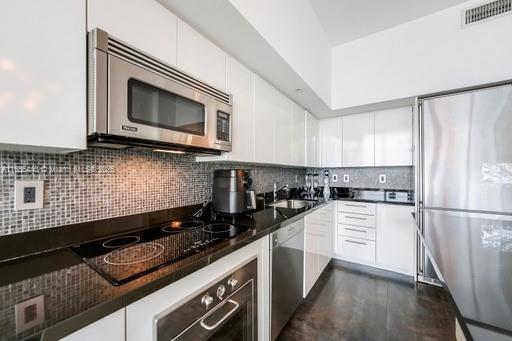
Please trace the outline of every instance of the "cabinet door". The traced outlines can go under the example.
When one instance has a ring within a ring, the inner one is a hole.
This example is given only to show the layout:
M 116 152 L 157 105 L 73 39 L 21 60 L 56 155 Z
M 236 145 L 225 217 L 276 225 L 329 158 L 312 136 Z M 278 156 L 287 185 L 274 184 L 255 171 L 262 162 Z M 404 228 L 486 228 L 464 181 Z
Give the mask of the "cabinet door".
M 293 102 L 278 91 L 276 106 L 277 110 L 274 119 L 274 125 L 275 157 L 274 163 L 282 165 L 290 165 L 292 162 L 292 157 L 293 149 L 292 151 L 293 128 Z
M 343 167 L 369 167 L 374 166 L 374 113 L 365 113 L 346 116 L 343 117 Z
M 336 118 L 324 119 L 319 120 L 320 157 L 320 163 L 321 167 L 342 167 L 342 120 L 341 116 Z
M 275 103 L 276 103 L 277 91 L 268 83 L 256 75 L 255 78 L 255 161 L 262 163 L 274 163 L 274 148 L 275 144 L 274 137 L 274 116 L 278 109 Z
M 211 42 L 183 21 L 178 20 L 178 33 L 177 56 L 177 67 L 203 81 L 223 90 L 226 88 L 226 53 Z
M 124 308 L 103 318 L 61 339 L 61 341 L 81 341 L 98 340 L 121 341 L 125 341 L 125 310 Z
M 409 206 L 377 204 L 376 249 L 376 259 L 377 263 L 391 270 L 397 271 L 409 275 L 413 275 L 415 262 L 414 251 L 414 222 L 411 214 L 415 207 Z
M 296 166 L 305 166 L 306 145 L 305 118 L 305 110 L 293 102 L 293 127 L 292 150 L 292 164 Z
M 412 108 L 410 107 L 397 108 L 375 112 L 375 166 L 408 166 L 412 165 L 412 146 L 413 142 L 412 129 Z
M 101 28 L 121 40 L 173 66 L 176 66 L 177 26 L 177 17 L 156 1 L 138 0 L 122 1 L 124 0 L 87 0 L 88 14 L 88 21 L 87 26 L 89 31 L 95 28 Z
M 86 9 L 84 0 L 59 0 L 37 1 L 17 0 L 19 1 L 2 1 L 0 13 L 0 29 L 3 33 L 0 44 L 0 148 L 32 151 L 63 152 L 86 149 Z
M 233 148 L 231 152 L 225 154 L 228 160 L 249 162 L 254 161 L 254 74 L 248 69 L 229 55 L 226 64 L 226 77 L 226 90 L 233 95 L 233 121 L 232 144 Z
M 318 119 L 312 115 L 308 111 L 306 114 L 306 166 L 311 167 L 319 167 L 318 142 Z
M 305 218 L 304 257 L 304 297 L 306 297 L 311 289 L 315 283 L 319 275 L 319 266 L 318 243 L 318 224 L 313 221 L 311 215 L 315 213 L 312 213 Z
M 327 217 L 327 219 L 322 219 L 319 225 L 318 234 L 318 243 L 319 265 L 319 272 L 318 277 L 330 261 L 332 257 L 333 253 L 333 241 L 334 219 L 333 221 L 334 208 L 333 203 L 329 203 L 328 205 L 320 210 L 323 217 Z

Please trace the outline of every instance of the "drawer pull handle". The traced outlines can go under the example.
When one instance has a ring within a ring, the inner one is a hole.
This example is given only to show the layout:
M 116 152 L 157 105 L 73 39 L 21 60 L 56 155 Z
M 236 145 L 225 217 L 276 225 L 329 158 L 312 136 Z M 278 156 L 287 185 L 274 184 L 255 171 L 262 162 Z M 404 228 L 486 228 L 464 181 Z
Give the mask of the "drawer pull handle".
M 365 245 L 366 247 L 367 243 L 355 241 L 350 240 L 346 239 L 346 243 L 347 242 L 356 244 Z
M 366 233 L 368 232 L 364 230 L 355 229 L 346 227 L 345 229 L 347 230 Z
M 365 208 L 368 206 L 364 205 L 360 205 L 350 204 L 345 204 L 345 206 L 352 207 L 356 207 Z
M 367 218 L 356 217 L 350 216 L 344 216 L 347 218 L 352 219 L 363 220 L 367 220 Z

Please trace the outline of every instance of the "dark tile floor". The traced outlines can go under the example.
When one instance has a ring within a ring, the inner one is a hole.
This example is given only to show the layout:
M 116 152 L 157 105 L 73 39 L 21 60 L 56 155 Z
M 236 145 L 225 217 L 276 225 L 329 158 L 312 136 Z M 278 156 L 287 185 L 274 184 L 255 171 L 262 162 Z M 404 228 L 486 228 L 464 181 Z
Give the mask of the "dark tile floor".
M 412 281 L 395 274 L 350 263 L 333 260 L 324 271 L 307 297 L 299 307 L 279 336 L 279 340 L 404 340 L 435 340 L 450 341 L 455 340 L 455 315 L 443 289 L 421 284 L 415 285 Z

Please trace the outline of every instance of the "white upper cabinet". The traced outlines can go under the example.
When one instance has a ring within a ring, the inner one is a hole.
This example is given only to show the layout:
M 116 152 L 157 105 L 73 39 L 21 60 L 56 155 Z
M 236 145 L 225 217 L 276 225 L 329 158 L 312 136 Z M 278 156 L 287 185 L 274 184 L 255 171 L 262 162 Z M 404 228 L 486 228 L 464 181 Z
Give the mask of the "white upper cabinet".
M 306 167 L 320 167 L 319 158 L 319 146 L 318 123 L 318 119 L 312 115 L 308 112 L 306 112 Z
M 255 76 L 255 143 L 255 161 L 263 163 L 274 163 L 274 149 L 275 145 L 274 136 L 274 115 L 278 110 L 276 106 L 277 90 L 258 76 Z
M 413 143 L 412 128 L 412 106 L 379 111 L 375 113 L 375 166 L 408 166 L 412 165 L 412 147 Z
M 320 163 L 321 167 L 342 167 L 342 117 L 335 117 L 337 118 L 323 119 L 319 120 L 320 153 Z
M 86 149 L 86 0 L 58 0 L 38 1 L 18 0 L 16 1 L 3 1 L 0 13 L 0 30 L 3 34 L 0 40 L 0 150 L 16 150 L 54 152 L 65 152 Z
M 232 152 L 222 154 L 229 160 L 249 162 L 254 161 L 254 139 L 255 135 L 254 126 L 254 94 L 254 74 L 248 69 L 230 56 L 227 56 L 226 66 L 227 70 L 226 75 L 226 90 L 233 95 L 233 111 Z
M 292 151 L 292 164 L 296 166 L 305 166 L 305 154 L 306 156 L 305 145 L 306 136 L 305 127 L 305 110 L 293 102 L 293 128 Z
M 178 68 L 222 90 L 226 90 L 226 53 L 195 30 L 190 26 L 181 20 L 178 20 L 178 27 L 177 64 Z
M 274 163 L 282 165 L 292 165 L 292 157 L 293 149 L 292 151 L 293 129 L 293 102 L 281 93 L 278 93 L 277 100 L 277 111 L 274 118 L 274 124 L 275 158 Z
M 343 142 L 343 167 L 369 167 L 374 166 L 375 162 L 374 161 L 374 138 L 375 134 L 374 127 L 374 113 L 365 113 L 346 116 L 343 117 L 343 134 L 342 138 Z
M 161 5 L 156 1 L 138 0 L 122 1 L 124 0 L 88 0 L 87 4 L 88 8 L 88 21 L 87 26 L 89 31 L 97 27 L 106 31 L 121 40 L 173 66 L 176 66 L 177 26 L 177 17 Z M 63 10 L 58 12 L 65 13 Z

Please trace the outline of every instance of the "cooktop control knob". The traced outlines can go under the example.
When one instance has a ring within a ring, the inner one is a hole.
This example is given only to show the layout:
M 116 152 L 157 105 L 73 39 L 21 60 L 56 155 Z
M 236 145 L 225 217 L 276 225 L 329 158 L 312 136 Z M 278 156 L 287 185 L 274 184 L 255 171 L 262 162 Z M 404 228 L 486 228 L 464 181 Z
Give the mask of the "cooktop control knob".
M 217 296 L 221 301 L 225 293 L 226 289 L 227 288 L 223 285 L 220 285 L 217 290 Z
M 209 306 L 213 303 L 214 299 L 214 298 L 207 293 L 207 294 L 204 295 L 201 300 L 201 304 L 207 309 L 209 309 Z
M 236 287 L 238 283 L 238 279 L 237 281 L 235 278 L 231 278 L 228 280 L 228 284 L 231 288 L 231 290 L 234 290 Z

